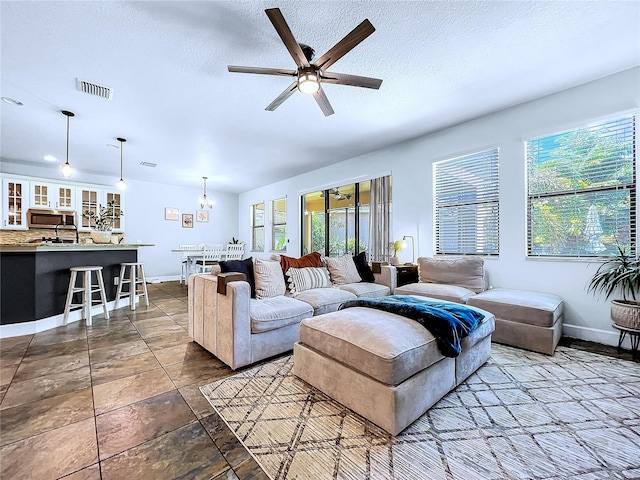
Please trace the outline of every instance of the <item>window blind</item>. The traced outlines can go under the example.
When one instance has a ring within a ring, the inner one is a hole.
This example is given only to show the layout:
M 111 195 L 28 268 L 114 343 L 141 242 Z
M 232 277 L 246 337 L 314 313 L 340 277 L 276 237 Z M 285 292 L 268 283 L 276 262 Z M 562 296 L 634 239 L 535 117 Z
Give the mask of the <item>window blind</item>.
M 618 245 L 636 252 L 636 115 L 631 115 L 580 128 L 526 141 L 528 207 L 527 212 L 527 252 L 529 256 L 591 257 L 609 256 L 616 253 Z
M 261 203 L 252 205 L 252 251 L 264 251 L 265 237 L 264 227 L 265 223 L 265 207 L 264 203 Z
M 286 225 L 287 221 L 286 198 L 281 198 L 272 201 L 271 217 L 272 219 L 272 251 L 286 251 Z
M 470 254 L 497 255 L 499 251 L 499 152 L 497 148 L 442 161 L 434 164 L 435 193 L 435 218 L 436 254 Z

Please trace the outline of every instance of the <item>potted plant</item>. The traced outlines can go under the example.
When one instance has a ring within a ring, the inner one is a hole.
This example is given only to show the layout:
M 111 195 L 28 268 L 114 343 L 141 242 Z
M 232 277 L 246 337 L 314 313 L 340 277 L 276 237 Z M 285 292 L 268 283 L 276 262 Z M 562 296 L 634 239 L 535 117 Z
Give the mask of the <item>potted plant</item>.
M 604 293 L 606 300 L 616 292 L 620 292 L 622 299 L 613 299 L 611 306 L 611 318 L 616 325 L 628 329 L 640 329 L 640 302 L 636 301 L 640 293 L 640 259 L 629 254 L 624 247 L 617 245 L 618 252 L 601 264 L 589 282 L 588 291 L 596 295 Z
M 104 206 L 100 204 L 97 213 L 91 210 L 87 210 L 83 213 L 83 217 L 90 219 L 94 224 L 93 226 L 94 230 L 90 233 L 94 243 L 110 243 L 111 239 L 111 231 L 113 227 L 114 220 L 119 218 L 125 214 L 121 209 L 117 207 L 115 201 L 110 201 Z
M 392 265 L 398 265 L 399 261 L 397 254 L 402 248 L 402 242 L 401 240 L 397 240 L 389 243 L 389 249 L 393 251 L 393 255 L 390 257 L 389 262 Z

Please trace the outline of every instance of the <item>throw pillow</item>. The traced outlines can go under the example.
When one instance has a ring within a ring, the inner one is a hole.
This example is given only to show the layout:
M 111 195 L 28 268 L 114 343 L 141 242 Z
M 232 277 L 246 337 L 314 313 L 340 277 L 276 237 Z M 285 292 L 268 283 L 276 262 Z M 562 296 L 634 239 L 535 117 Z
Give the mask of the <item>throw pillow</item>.
M 291 293 L 298 293 L 315 288 L 326 288 L 332 286 L 328 271 L 326 267 L 310 267 L 300 268 L 290 267 L 286 274 L 289 279 L 289 286 Z
M 252 256 L 248 258 L 243 260 L 237 260 L 221 261 L 219 262 L 220 268 L 222 273 L 235 272 L 244 273 L 250 286 L 251 293 L 251 297 L 255 299 L 255 285 Z
M 375 283 L 375 278 L 373 272 L 367 261 L 366 252 L 361 252 L 357 255 L 353 256 L 353 260 L 357 270 L 363 282 Z
M 357 283 L 362 281 L 351 254 L 347 254 L 336 258 L 325 257 L 325 261 L 329 270 L 333 284 L 338 285 Z
M 321 254 L 317 252 L 313 252 L 299 258 L 289 257 L 284 255 L 280 255 L 280 262 L 282 269 L 282 271 L 286 273 L 291 267 L 297 268 L 312 267 L 323 267 L 324 265 L 321 260 Z
M 282 270 L 279 262 L 263 260 L 258 258 L 254 261 L 255 291 L 255 298 L 258 299 L 274 297 L 285 294 L 286 289 Z

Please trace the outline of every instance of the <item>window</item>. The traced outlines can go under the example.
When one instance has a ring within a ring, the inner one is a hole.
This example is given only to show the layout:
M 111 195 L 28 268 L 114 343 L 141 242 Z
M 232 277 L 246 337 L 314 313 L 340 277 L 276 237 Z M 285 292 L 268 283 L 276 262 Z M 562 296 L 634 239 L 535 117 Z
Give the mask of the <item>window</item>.
M 264 251 L 265 245 L 265 216 L 264 218 L 265 210 L 264 202 L 262 203 L 255 204 L 251 206 L 252 230 L 252 251 Z
M 497 255 L 499 251 L 499 153 L 497 148 L 434 163 L 435 195 L 435 253 L 440 254 L 468 254 Z
M 281 252 L 286 250 L 286 245 L 287 229 L 286 225 L 287 221 L 287 210 L 286 197 L 272 201 L 271 207 L 272 229 L 272 250 Z
M 370 260 L 384 260 L 376 257 L 370 234 L 371 223 L 370 218 L 370 200 L 372 184 L 379 179 L 374 179 L 305 194 L 301 197 L 303 217 L 302 222 L 302 254 L 318 251 L 324 255 L 335 257 L 348 253 L 356 254 L 362 251 L 368 251 Z M 388 226 L 391 222 L 387 222 L 386 227 L 382 230 L 387 234 L 380 251 L 385 250 L 388 243 Z M 390 186 L 390 177 L 382 177 L 388 181 L 384 184 Z M 390 188 L 386 197 L 390 197 Z M 388 213 L 384 218 L 389 219 Z
M 611 255 L 617 251 L 617 243 L 635 253 L 636 203 L 636 149 L 635 144 L 636 116 L 626 116 L 578 129 L 526 141 L 528 190 L 527 231 L 527 252 L 529 256 L 594 257 Z

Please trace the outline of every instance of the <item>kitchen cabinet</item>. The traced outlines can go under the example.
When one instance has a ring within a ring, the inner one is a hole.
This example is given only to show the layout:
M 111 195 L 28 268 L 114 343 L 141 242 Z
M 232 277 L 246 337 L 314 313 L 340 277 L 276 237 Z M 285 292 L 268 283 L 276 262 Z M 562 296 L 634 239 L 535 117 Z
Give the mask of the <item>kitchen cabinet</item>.
M 77 194 L 77 208 L 79 220 L 78 231 L 91 231 L 95 223 L 90 219 L 83 216 L 85 212 L 90 211 L 97 214 L 100 206 L 104 207 L 109 202 L 113 201 L 117 209 L 124 212 L 124 194 L 116 189 L 87 187 L 77 187 L 76 196 Z M 122 218 L 114 218 L 113 225 L 113 232 L 122 232 L 124 229 L 124 222 Z
M 2 228 L 11 229 L 28 229 L 26 214 L 29 200 L 29 182 L 23 179 L 10 177 L 2 177 L 2 201 L 1 205 L 2 215 Z
M 53 209 L 73 209 L 75 204 L 74 199 L 75 187 L 71 185 L 60 184 L 40 181 L 30 181 L 30 208 Z

